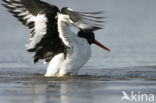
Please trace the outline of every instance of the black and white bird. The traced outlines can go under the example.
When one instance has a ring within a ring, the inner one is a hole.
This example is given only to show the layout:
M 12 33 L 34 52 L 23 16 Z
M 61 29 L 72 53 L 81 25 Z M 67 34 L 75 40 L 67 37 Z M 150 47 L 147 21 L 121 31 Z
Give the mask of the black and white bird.
M 96 44 L 104 49 L 108 51 L 110 51 L 108 48 L 96 41 L 94 35 L 94 31 L 102 28 L 101 21 L 103 17 L 99 16 L 102 12 L 77 12 L 67 7 L 65 7 L 60 10 L 54 5 L 38 0 L 3 0 L 4 4 L 3 4 L 8 10 L 14 16 L 31 30 L 30 40 L 31 40 L 30 44 L 27 45 L 27 51 L 35 53 L 34 58 L 34 63 L 38 62 L 39 59 L 43 59 L 46 61 L 44 62 L 49 62 L 49 65 L 46 72 L 45 76 L 50 77 L 57 76 L 59 77 L 67 75 L 76 75 L 82 66 L 84 66 L 89 59 L 91 55 L 91 44 Z M 80 30 L 79 31 L 78 33 L 74 33 L 70 28 L 72 26 L 76 27 Z

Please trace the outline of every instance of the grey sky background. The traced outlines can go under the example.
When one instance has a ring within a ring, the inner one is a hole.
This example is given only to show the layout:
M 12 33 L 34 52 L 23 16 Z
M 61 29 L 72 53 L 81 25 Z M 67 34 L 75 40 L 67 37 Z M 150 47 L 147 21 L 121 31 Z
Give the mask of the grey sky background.
M 110 65 L 115 66 L 138 65 L 142 65 L 147 63 L 147 65 L 155 65 L 156 59 L 156 50 L 155 48 L 156 44 L 155 39 L 156 41 L 156 0 L 43 0 L 53 4 L 59 6 L 59 8 L 65 7 L 69 7 L 75 10 L 82 11 L 106 11 L 103 15 L 107 17 L 107 19 L 105 19 L 106 23 L 104 23 L 104 29 L 95 32 L 97 40 L 109 47 L 112 51 L 110 54 L 97 47 L 93 45 L 93 53 L 92 60 L 87 64 L 89 65 L 94 64 L 94 58 L 98 58 L 100 64 L 110 67 Z M 29 36 L 29 30 L 8 13 L 4 7 L 0 5 L 0 32 L 1 30 L 0 37 L 0 44 L 1 54 L 7 51 L 14 51 L 14 48 L 18 48 L 20 52 L 24 52 L 23 56 L 24 55 L 29 55 L 25 52 L 25 44 L 29 42 L 28 40 Z M 96 63 L 95 65 L 100 65 Z

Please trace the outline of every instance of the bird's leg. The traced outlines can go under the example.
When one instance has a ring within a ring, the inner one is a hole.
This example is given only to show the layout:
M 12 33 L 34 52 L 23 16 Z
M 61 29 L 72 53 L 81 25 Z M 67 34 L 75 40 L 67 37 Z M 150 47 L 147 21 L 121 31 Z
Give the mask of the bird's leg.
M 62 64 L 64 61 L 64 55 L 65 54 L 61 53 L 57 55 L 51 60 L 47 69 L 47 71 L 45 75 L 46 77 L 50 77 L 56 76 L 60 75 L 58 74 L 62 65 Z

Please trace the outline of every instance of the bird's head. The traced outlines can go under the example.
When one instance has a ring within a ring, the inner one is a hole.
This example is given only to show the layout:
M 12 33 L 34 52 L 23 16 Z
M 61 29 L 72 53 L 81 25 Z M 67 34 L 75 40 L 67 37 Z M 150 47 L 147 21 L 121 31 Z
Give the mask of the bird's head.
M 91 46 L 91 44 L 95 44 L 100 47 L 108 51 L 112 51 L 111 50 L 102 44 L 98 42 L 95 38 L 95 36 L 93 32 L 91 31 L 87 31 L 81 30 L 78 32 L 78 36 L 82 38 L 85 38 Z

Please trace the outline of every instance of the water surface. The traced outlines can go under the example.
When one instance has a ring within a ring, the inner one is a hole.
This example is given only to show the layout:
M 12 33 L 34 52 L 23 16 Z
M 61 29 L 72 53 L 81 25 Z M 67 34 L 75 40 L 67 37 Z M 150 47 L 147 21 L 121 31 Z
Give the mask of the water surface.
M 87 69 L 88 67 L 80 71 L 79 76 L 59 78 L 47 78 L 43 77 L 44 71 L 42 68 L 19 67 L 17 68 L 1 68 L 0 71 L 0 98 L 1 102 L 0 103 L 124 103 L 126 102 L 120 100 L 122 96 L 122 91 L 127 91 L 125 92 L 130 93 L 132 91 L 150 94 L 155 94 L 156 96 L 156 81 L 155 83 L 156 77 L 156 73 L 155 69 L 156 67 L 152 66 L 150 67 L 132 67 L 109 69 Z

